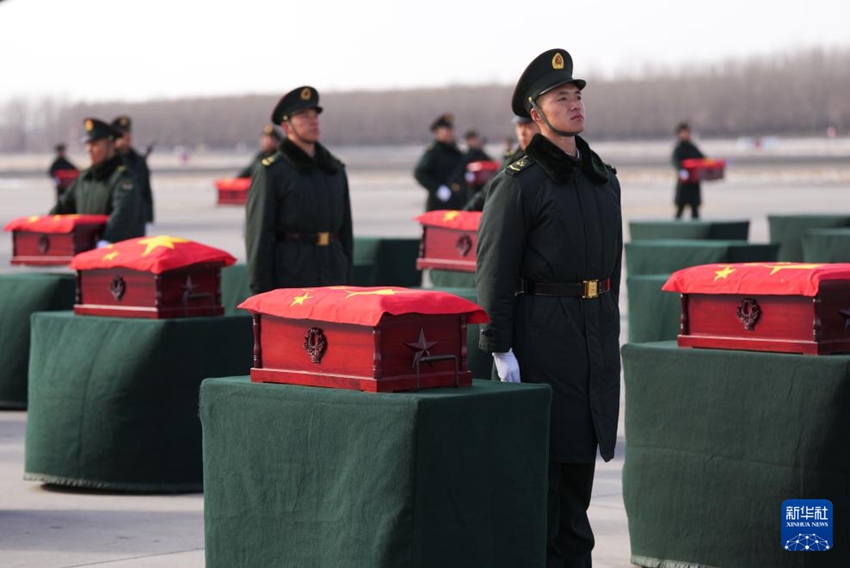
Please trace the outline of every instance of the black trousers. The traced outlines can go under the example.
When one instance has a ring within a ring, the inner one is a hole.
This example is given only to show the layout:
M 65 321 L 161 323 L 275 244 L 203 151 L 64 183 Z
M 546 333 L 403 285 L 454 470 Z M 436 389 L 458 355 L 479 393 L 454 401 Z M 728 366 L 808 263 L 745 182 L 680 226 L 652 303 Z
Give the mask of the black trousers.
M 595 463 L 581 464 L 566 464 L 550 462 L 548 475 L 547 548 L 547 568 L 588 568 L 592 567 L 591 552 L 595 542 L 587 514 L 590 502 L 595 468 Z

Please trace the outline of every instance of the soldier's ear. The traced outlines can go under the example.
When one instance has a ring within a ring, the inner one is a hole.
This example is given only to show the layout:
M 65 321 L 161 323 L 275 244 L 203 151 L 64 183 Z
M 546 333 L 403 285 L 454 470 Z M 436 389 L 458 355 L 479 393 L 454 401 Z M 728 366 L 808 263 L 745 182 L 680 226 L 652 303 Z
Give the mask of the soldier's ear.
M 538 112 L 535 108 L 531 107 L 533 108 L 529 109 L 529 113 L 530 117 L 534 122 L 536 124 L 541 121 L 540 120 L 540 116 Z

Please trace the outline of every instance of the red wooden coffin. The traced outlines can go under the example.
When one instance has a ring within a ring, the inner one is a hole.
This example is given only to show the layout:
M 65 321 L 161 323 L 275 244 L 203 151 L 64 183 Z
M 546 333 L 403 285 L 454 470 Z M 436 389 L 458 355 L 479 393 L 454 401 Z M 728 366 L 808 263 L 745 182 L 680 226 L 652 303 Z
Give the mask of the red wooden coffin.
M 498 173 L 501 164 L 497 161 L 489 160 L 480 160 L 468 163 L 466 167 L 465 180 L 468 184 L 474 188 L 478 188 L 484 185 Z
M 474 272 L 476 263 L 477 233 L 481 215 L 480 211 L 435 210 L 416 217 L 424 229 L 416 269 L 439 269 L 463 272 Z
M 219 316 L 225 313 L 221 302 L 220 281 L 220 268 L 234 263 L 236 259 L 227 252 L 185 239 L 167 236 L 153 236 L 128 240 L 76 255 L 69 266 L 77 271 L 77 296 L 74 310 L 76 314 L 160 319 L 167 318 L 205 316 Z
M 680 293 L 682 310 L 678 346 L 797 353 L 816 355 L 850 352 L 850 264 L 764 263 L 734 263 L 690 267 L 673 273 L 662 289 Z
M 247 196 L 251 183 L 251 178 L 229 178 L 227 179 L 220 179 L 215 182 L 218 199 L 217 203 L 220 205 L 244 205 L 247 201 Z
M 689 183 L 696 182 L 720 180 L 724 178 L 726 162 L 721 159 L 699 158 L 687 159 L 682 161 L 682 167 L 687 173 L 687 178 L 681 180 Z
M 11 264 L 18 265 L 67 265 L 74 255 L 94 248 L 108 219 L 107 215 L 47 215 L 16 218 L 3 227 L 5 231 L 11 231 L 13 242 Z
M 60 194 L 66 189 L 79 177 L 80 173 L 78 170 L 72 169 L 64 169 L 55 171 L 54 177 L 56 188 Z
M 336 286 L 298 289 L 284 288 L 250 297 L 238 306 L 254 313 L 254 364 L 250 374 L 253 382 L 272 382 L 338 388 L 375 392 L 391 392 L 423 388 L 471 385 L 472 376 L 467 363 L 466 324 L 488 322 L 485 312 L 475 303 L 445 292 L 388 287 Z

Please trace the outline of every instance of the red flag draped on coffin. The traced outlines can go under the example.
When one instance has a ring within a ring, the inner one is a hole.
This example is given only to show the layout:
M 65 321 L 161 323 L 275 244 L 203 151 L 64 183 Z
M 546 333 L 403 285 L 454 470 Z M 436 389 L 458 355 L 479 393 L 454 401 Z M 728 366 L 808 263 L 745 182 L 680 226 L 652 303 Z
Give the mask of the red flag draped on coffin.
M 53 215 L 22 217 L 14 219 L 4 226 L 4 231 L 21 231 L 45 233 L 71 233 L 78 225 L 90 225 L 105 224 L 109 217 L 105 215 L 79 214 L 69 214 L 67 215 Z
M 161 235 L 130 239 L 75 255 L 70 264 L 70 269 L 85 270 L 123 268 L 157 274 L 201 263 L 219 263 L 223 266 L 233 265 L 237 259 L 225 251 L 183 238 Z
M 332 286 L 311 288 L 282 288 L 256 295 L 245 300 L 237 307 L 258 313 L 293 319 L 303 319 L 370 326 L 377 326 L 384 314 L 396 315 L 407 314 L 469 314 L 467 321 L 471 323 L 485 323 L 489 320 L 484 310 L 473 302 L 447 292 L 411 289 L 400 287 L 377 287 Z
M 481 215 L 480 211 L 435 210 L 434 210 L 425 213 L 416 217 L 415 220 L 424 226 L 440 227 L 468 231 L 477 231 L 479 224 Z
M 745 294 L 818 296 L 821 281 L 850 280 L 850 263 L 810 263 L 776 262 L 774 263 L 740 263 L 703 265 L 686 268 L 673 273 L 662 288 L 662 290 L 687 294 Z

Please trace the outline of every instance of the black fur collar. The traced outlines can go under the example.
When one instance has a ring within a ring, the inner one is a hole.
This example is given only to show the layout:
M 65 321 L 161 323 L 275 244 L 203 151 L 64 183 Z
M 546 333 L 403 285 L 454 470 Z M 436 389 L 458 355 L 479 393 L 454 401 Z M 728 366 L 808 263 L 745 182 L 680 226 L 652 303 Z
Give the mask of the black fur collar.
M 575 168 L 580 168 L 590 179 L 594 184 L 602 184 L 609 180 L 608 169 L 599 157 L 579 135 L 575 137 L 576 143 L 579 153 L 579 159 L 571 157 L 544 136 L 538 133 L 532 139 L 525 151 L 528 157 L 541 166 L 545 173 L 554 181 L 558 183 L 571 182 L 574 178 Z
M 286 137 L 277 148 L 299 171 L 306 172 L 317 167 L 326 172 L 333 174 L 339 171 L 343 166 L 342 162 L 335 157 L 323 146 L 318 141 L 315 145 L 315 157 L 311 157 L 295 144 Z
M 117 153 L 111 158 L 94 166 L 89 169 L 89 177 L 99 181 L 107 180 L 123 162 L 121 157 Z

